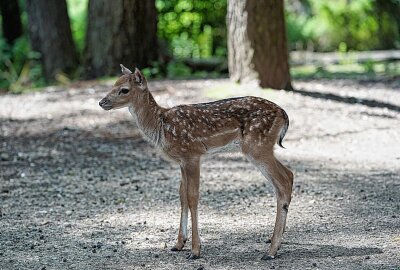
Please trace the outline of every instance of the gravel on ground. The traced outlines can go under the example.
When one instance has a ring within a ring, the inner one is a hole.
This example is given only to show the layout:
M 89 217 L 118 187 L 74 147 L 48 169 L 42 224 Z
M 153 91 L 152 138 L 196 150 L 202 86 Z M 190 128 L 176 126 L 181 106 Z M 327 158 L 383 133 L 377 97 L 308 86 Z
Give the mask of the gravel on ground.
M 205 158 L 202 164 L 199 222 L 203 253 L 199 260 L 191 261 L 185 260 L 190 251 L 190 240 L 182 252 L 170 252 L 176 240 L 179 222 L 179 190 L 180 172 L 177 165 L 164 160 L 159 152 L 142 138 L 127 109 L 105 112 L 97 104 L 111 86 L 110 82 L 83 82 L 67 87 L 49 87 L 45 91 L 20 95 L 0 95 L 0 269 L 400 269 L 400 81 L 313 80 L 294 82 L 295 91 L 261 90 L 254 84 L 236 85 L 225 79 L 218 80 L 154 81 L 149 84 L 157 101 L 164 106 L 207 101 L 223 97 L 251 95 L 264 97 L 282 106 L 290 116 L 290 127 L 284 142 L 285 149 L 276 148 L 278 157 L 295 172 L 294 192 L 283 242 L 277 258 L 271 261 L 260 260 L 269 245 L 265 242 L 272 233 L 276 213 L 273 187 L 261 174 L 239 154 L 221 154 Z

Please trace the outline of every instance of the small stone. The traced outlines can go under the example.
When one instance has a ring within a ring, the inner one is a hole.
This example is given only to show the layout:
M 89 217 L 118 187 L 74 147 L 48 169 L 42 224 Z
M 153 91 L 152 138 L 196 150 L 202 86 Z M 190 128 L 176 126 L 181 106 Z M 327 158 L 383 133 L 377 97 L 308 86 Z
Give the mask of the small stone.
M 316 265 L 318 264 L 314 262 L 312 265 L 314 267 L 318 266 Z
M 365 259 L 370 259 L 370 256 L 366 256 Z
M 117 252 L 117 249 L 113 249 L 113 252 Z
M 35 246 L 32 244 L 30 247 L 30 249 L 34 249 Z
M 155 258 L 159 258 L 159 255 L 157 254 L 154 255 Z
M 92 249 L 92 253 L 96 253 L 96 249 Z
M 9 160 L 10 157 L 8 153 L 1 153 L 0 157 L 2 161 L 6 161 Z
M 64 257 L 62 261 L 64 262 L 67 262 L 67 259 L 65 258 Z

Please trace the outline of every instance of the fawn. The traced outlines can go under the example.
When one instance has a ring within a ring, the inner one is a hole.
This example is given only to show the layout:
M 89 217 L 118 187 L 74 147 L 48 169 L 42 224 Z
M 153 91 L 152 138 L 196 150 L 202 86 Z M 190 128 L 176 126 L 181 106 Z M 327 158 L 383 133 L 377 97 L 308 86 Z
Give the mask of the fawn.
M 188 209 L 190 210 L 192 225 L 192 249 L 188 259 L 196 259 L 200 257 L 201 246 L 198 229 L 198 213 L 200 162 L 202 156 L 209 153 L 233 151 L 241 151 L 261 172 L 274 186 L 277 199 L 277 211 L 275 225 L 269 250 L 261 259 L 268 260 L 274 258 L 281 244 L 282 236 L 285 228 L 288 209 L 291 199 L 293 180 L 293 173 L 274 156 L 273 149 L 275 143 L 282 147 L 282 142 L 289 125 L 289 120 L 285 111 L 277 105 L 265 99 L 254 97 L 243 97 L 220 100 L 214 102 L 176 106 L 168 109 L 159 106 L 154 99 L 148 88 L 146 79 L 137 68 L 132 72 L 121 64 L 123 75 L 117 80 L 112 89 L 98 104 L 105 110 L 128 107 L 144 137 L 158 147 L 170 159 L 180 164 L 181 171 L 180 194 L 181 211 L 180 224 L 177 243 L 171 250 L 176 251 L 182 250 L 187 240 Z

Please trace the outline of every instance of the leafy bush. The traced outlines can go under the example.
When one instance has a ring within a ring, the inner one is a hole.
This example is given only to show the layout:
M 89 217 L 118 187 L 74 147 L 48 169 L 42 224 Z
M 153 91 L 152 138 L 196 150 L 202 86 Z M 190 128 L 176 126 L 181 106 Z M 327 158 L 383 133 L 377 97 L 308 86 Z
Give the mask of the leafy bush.
M 38 53 L 32 51 L 29 46 L 29 43 L 26 36 L 23 36 L 15 41 L 12 47 L 8 44 L 7 44 L 3 37 L 0 37 L 0 89 L 7 89 L 14 93 L 18 93 L 29 87 L 34 87 L 43 86 L 45 83 L 42 72 L 41 66 L 38 60 L 40 56 Z
M 168 64 L 167 69 L 167 73 L 169 78 L 186 78 L 190 76 L 191 74 L 191 69 L 184 64 L 185 63 L 175 61 Z
M 156 5 L 158 12 L 158 32 L 160 37 L 169 43 L 174 56 L 178 58 L 185 58 L 189 57 L 198 58 L 205 58 L 213 56 L 225 57 L 227 52 L 226 45 L 227 38 L 225 21 L 227 4 L 227 0 L 156 0 Z
M 351 1 L 343 0 L 331 1 L 309 0 L 287 0 L 286 12 L 288 39 L 292 49 L 308 49 L 318 51 L 334 51 L 344 44 L 348 50 L 368 50 L 399 47 L 399 28 L 398 17 L 396 9 L 400 11 L 400 3 L 395 0 L 377 1 L 379 0 L 363 0 Z

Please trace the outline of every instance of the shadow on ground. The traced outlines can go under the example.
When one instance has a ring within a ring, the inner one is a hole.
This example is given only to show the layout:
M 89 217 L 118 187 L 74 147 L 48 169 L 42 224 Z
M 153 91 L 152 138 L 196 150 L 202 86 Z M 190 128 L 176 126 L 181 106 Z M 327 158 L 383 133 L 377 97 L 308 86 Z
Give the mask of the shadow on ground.
M 205 162 L 203 166 L 204 171 L 201 213 L 204 242 L 203 259 L 196 262 L 187 262 L 185 257 L 189 250 L 174 254 L 167 249 L 174 243 L 177 229 L 179 173 L 176 166 L 162 160 L 157 152 L 143 140 L 117 139 L 93 137 L 87 130 L 58 129 L 49 133 L 44 132 L 30 136 L 2 137 L 2 152 L 8 152 L 8 157 L 2 156 L 1 189 L 0 258 L 5 269 L 22 268 L 65 268 L 86 269 L 91 267 L 123 269 L 129 267 L 168 269 L 205 266 L 212 269 L 246 266 L 256 269 L 264 265 L 310 267 L 310 262 L 321 261 L 327 266 L 362 266 L 365 257 L 383 253 L 382 247 L 372 245 L 367 239 L 377 234 L 399 229 L 398 216 L 392 214 L 399 210 L 399 185 L 398 176 L 395 172 L 343 171 L 337 167 L 321 169 L 320 162 L 300 159 L 287 161 L 296 173 L 295 189 L 285 240 L 278 259 L 272 262 L 261 262 L 259 258 L 267 247 L 264 241 L 272 230 L 275 204 L 272 187 L 243 158 L 234 156 L 218 156 Z M 354 238 L 348 247 L 346 238 L 347 234 Z

